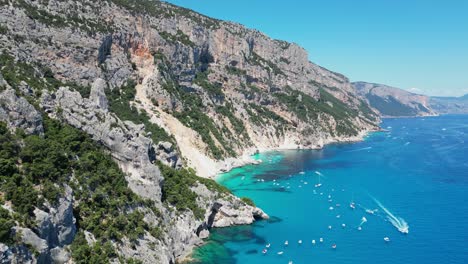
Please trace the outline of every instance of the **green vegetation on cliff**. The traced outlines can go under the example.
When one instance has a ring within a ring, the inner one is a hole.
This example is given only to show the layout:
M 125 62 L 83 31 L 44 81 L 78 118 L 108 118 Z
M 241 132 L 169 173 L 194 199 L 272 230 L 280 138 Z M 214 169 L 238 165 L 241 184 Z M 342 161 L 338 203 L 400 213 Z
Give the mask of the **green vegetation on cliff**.
M 177 32 L 175 35 L 164 31 L 159 33 L 162 38 L 171 43 L 175 43 L 179 42 L 187 46 L 193 47 L 196 45 L 190 40 L 189 36 L 184 33 L 180 30 L 177 30 Z
M 233 146 L 233 142 L 239 142 L 233 137 L 235 137 L 225 126 L 219 127 L 206 113 L 207 106 L 205 106 L 200 96 L 196 91 L 188 90 L 182 87 L 174 80 L 168 78 L 161 86 L 172 96 L 182 103 L 183 108 L 172 112 L 171 114 L 178 119 L 181 123 L 197 132 L 200 136 L 203 142 L 207 145 L 207 149 L 214 159 L 219 159 L 228 156 L 236 156 Z M 210 94 L 213 100 L 221 104 L 224 99 L 224 95 L 222 88 L 219 84 L 212 84 L 208 79 L 209 71 L 197 73 L 193 82 L 197 84 Z M 249 139 L 242 122 L 234 116 L 232 106 L 226 102 L 226 105 L 220 105 L 212 109 L 219 114 L 226 116 L 234 126 L 235 131 L 240 133 L 245 139 Z M 164 72 L 171 77 L 171 71 L 167 59 L 162 55 L 156 52 L 155 57 L 155 61 L 162 72 Z M 228 139 L 234 139 L 232 143 Z
M 90 92 L 90 86 L 82 86 L 72 82 L 63 82 L 56 79 L 50 69 L 37 63 L 28 63 L 15 60 L 13 56 L 4 51 L 4 52 L 0 54 L 0 71 L 4 79 L 17 90 L 23 81 L 26 84 L 32 89 L 36 96 L 40 95 L 42 89 L 55 90 L 62 86 L 67 86 L 74 90 L 78 91 L 84 97 L 88 97 Z
M 371 94 L 367 94 L 366 96 L 372 106 L 378 110 L 382 115 L 387 116 L 412 116 L 416 115 L 419 109 L 415 109 L 409 106 L 402 103 L 391 96 L 389 96 L 386 98 Z
M 155 144 L 162 141 L 167 141 L 175 144 L 174 138 L 168 134 L 164 129 L 155 124 L 150 121 L 150 119 L 144 110 L 140 111 L 133 106 L 129 103 L 134 100 L 136 92 L 135 87 L 136 83 L 132 80 L 128 80 L 126 85 L 123 86 L 118 89 L 116 88 L 112 90 L 107 90 L 106 93 L 109 103 L 109 110 L 114 113 L 123 121 L 131 121 L 137 124 L 145 124 L 145 131 L 151 133 L 151 138 Z
M 197 203 L 197 194 L 191 190 L 192 187 L 196 187 L 197 184 L 204 184 L 209 190 L 214 191 L 220 194 L 226 194 L 231 192 L 229 190 L 210 179 L 198 177 L 192 169 L 181 169 L 177 170 L 162 164 L 163 163 L 158 163 L 161 172 L 165 179 L 162 188 L 162 194 L 163 192 L 162 200 L 176 207 L 178 211 L 191 210 L 197 219 L 203 219 L 205 214 L 205 210 L 199 207 Z
M 115 256 L 114 249 L 110 241 L 119 242 L 124 236 L 133 241 L 142 236 L 147 232 L 154 235 L 161 234 L 159 227 L 151 226 L 143 220 L 143 208 L 149 208 L 153 214 L 159 214 L 152 201 L 142 199 L 130 190 L 123 174 L 116 163 L 86 134 L 70 126 L 61 124 L 57 121 L 44 118 L 44 136 L 31 135 L 27 136 L 20 132 L 16 135 L 11 134 L 3 123 L 0 123 L 0 191 L 6 194 L 4 199 L 11 202 L 15 212 L 13 217 L 21 225 L 32 227 L 36 225 L 31 218 L 34 207 L 45 209 L 44 204 L 45 200 L 54 205 L 63 194 L 66 183 L 72 187 L 75 201 L 74 208 L 74 215 L 77 221 L 78 230 L 91 232 L 97 240 L 96 244 L 106 247 L 104 256 Z M 86 245 L 80 243 L 79 239 L 74 242 L 72 254 L 79 259 L 88 259 Z M 3 242 L 13 239 L 8 234 L 7 229 L 11 228 L 11 221 L 7 217 L 5 221 L 0 221 L 0 236 Z M 90 250 L 99 250 L 93 254 L 101 255 L 101 249 L 90 246 Z M 6 215 L 2 210 L 0 214 Z
M 351 109 L 324 89 L 320 87 L 320 98 L 317 100 L 302 92 L 286 87 L 286 93 L 275 93 L 274 96 L 292 112 L 294 112 L 299 119 L 303 121 L 310 122 L 318 120 L 319 114 L 322 113 L 330 115 L 334 118 L 337 123 L 336 126 L 336 134 L 341 135 L 352 136 L 357 134 L 357 128 L 351 123 L 351 118 L 358 116 L 357 110 Z

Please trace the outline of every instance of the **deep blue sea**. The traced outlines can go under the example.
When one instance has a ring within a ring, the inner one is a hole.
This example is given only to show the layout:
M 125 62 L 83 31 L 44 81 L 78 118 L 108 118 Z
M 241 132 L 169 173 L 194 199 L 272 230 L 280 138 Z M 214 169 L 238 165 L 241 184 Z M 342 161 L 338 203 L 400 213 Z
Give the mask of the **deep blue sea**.
M 249 197 L 270 216 L 270 220 L 257 222 L 252 225 L 218 229 L 214 229 L 206 244 L 194 253 L 197 263 L 289 263 L 370 263 L 468 263 L 468 116 L 443 116 L 437 117 L 398 119 L 385 119 L 381 126 L 389 131 L 370 134 L 364 142 L 330 145 L 321 150 L 298 150 L 267 152 L 254 156 L 264 162 L 259 165 L 249 165 L 219 176 L 218 181 L 239 196 Z M 406 224 L 409 228 L 409 234 L 399 232 Z M 349 207 L 353 201 L 356 209 Z M 266 254 L 261 253 L 264 248 L 268 250 Z M 390 242 L 384 241 L 384 237 L 388 237 Z M 319 182 L 323 185 L 315 187 Z M 288 246 L 283 245 L 288 240 Z

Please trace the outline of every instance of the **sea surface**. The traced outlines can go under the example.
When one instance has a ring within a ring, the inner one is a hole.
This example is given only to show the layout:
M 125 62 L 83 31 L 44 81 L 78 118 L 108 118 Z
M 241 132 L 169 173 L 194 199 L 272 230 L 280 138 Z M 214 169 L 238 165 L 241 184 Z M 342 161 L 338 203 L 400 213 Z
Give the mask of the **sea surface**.
M 263 161 L 260 165 L 249 165 L 219 176 L 218 181 L 237 195 L 249 197 L 260 207 L 271 216 L 270 220 L 257 222 L 253 225 L 214 229 L 205 246 L 201 247 L 194 253 L 195 263 L 289 263 L 371 263 L 468 263 L 468 116 L 449 116 L 396 119 L 385 119 L 381 126 L 389 131 L 370 134 L 363 142 L 330 145 L 321 150 L 301 150 L 279 151 L 258 154 L 254 157 Z M 400 233 L 399 228 L 403 230 L 408 227 L 409 234 Z M 355 203 L 355 210 L 350 207 L 351 203 Z M 390 241 L 383 241 L 386 236 Z M 323 185 L 315 187 L 319 182 Z

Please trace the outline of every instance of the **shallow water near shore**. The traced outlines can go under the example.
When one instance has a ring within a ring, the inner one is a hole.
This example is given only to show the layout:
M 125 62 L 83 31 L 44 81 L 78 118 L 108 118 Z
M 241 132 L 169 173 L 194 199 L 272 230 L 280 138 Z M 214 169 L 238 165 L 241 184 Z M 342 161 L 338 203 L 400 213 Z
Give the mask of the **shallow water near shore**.
M 442 116 L 436 117 L 397 119 L 385 119 L 382 126 L 390 131 L 374 133 L 359 143 L 330 145 L 321 150 L 301 150 L 279 151 L 258 154 L 254 157 L 263 161 L 260 165 L 250 165 L 235 169 L 218 177 L 218 181 L 240 197 L 249 197 L 260 207 L 271 216 L 270 220 L 256 222 L 252 225 L 218 229 L 213 229 L 206 245 L 199 248 L 194 252 L 195 263 L 287 263 L 291 261 L 298 263 L 468 263 L 468 251 L 465 247 L 468 242 L 468 164 L 468 116 Z M 402 234 L 397 228 L 404 230 L 406 222 L 409 227 L 409 234 Z M 350 202 L 355 202 L 355 209 L 350 208 Z M 383 237 L 388 237 L 391 242 L 385 242 Z M 266 248 L 267 254 L 261 253 Z M 336 249 L 331 248 L 336 243 Z

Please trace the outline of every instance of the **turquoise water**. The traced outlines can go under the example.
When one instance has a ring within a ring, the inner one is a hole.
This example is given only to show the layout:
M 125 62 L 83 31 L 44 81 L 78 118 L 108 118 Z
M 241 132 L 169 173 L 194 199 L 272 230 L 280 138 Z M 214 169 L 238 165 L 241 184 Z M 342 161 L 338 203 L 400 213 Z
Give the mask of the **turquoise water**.
M 236 195 L 250 197 L 271 216 L 271 220 L 258 222 L 252 225 L 212 230 L 212 234 L 206 245 L 197 250 L 194 255 L 199 260 L 195 263 L 285 263 L 298 263 L 468 263 L 468 144 L 468 116 L 444 116 L 438 117 L 403 119 L 386 119 L 381 126 L 390 131 L 375 133 L 360 143 L 331 145 L 321 150 L 300 150 L 263 153 L 255 156 L 264 163 L 236 169 L 219 177 L 219 182 L 233 191 Z M 405 221 L 409 227 L 409 234 L 403 234 L 396 228 L 404 226 Z M 267 243 L 271 244 L 266 254 L 261 254 Z M 355 202 L 356 209 L 350 209 L 350 202 Z M 321 187 L 314 187 L 320 179 Z M 391 242 L 385 242 L 383 237 L 388 237 Z M 375 210 L 372 215 L 366 209 Z M 290 245 L 283 245 L 287 239 Z M 334 243 L 338 248 L 332 249 Z M 314 238 L 317 244 L 312 244 Z M 363 223 L 363 216 L 367 221 Z

